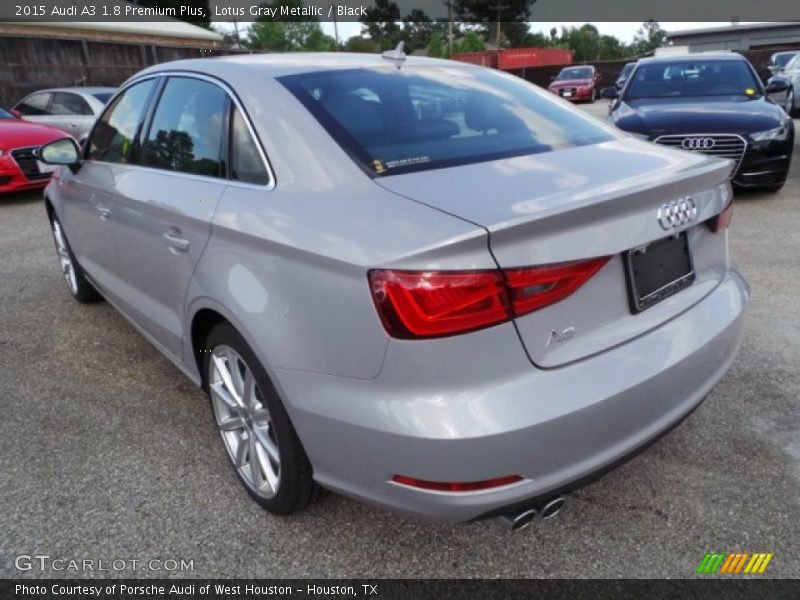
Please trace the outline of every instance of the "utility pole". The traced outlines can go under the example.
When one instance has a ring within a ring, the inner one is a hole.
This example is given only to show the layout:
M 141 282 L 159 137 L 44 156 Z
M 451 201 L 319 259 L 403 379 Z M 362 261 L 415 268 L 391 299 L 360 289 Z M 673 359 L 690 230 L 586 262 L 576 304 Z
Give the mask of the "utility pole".
M 448 12 L 448 56 L 451 57 L 453 53 L 453 32 L 452 9 L 452 0 L 445 0 L 444 4 L 446 5 Z
M 498 4 L 491 8 L 496 8 L 497 12 L 497 19 L 496 26 L 497 24 L 496 37 L 496 44 L 498 55 L 500 50 L 501 34 L 501 10 L 506 9 L 510 6 L 502 4 L 499 1 Z
M 338 24 L 336 16 L 336 10 L 333 10 L 333 20 L 335 36 L 335 46 L 337 52 L 340 48 L 339 43 Z M 334 9 L 336 8 L 335 6 Z

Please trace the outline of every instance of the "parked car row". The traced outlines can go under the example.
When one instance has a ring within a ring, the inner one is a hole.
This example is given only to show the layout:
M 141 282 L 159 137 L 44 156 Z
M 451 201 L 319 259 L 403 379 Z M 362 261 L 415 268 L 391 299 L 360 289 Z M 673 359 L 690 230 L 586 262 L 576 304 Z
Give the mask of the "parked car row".
M 662 145 L 731 159 L 730 177 L 736 187 L 759 188 L 776 191 L 783 186 L 789 170 L 794 144 L 794 124 L 789 114 L 794 108 L 794 85 L 800 84 L 800 64 L 796 57 L 790 65 L 797 64 L 797 80 L 792 79 L 795 70 L 785 70 L 765 87 L 750 63 L 742 55 L 727 52 L 661 56 L 639 60 L 621 89 L 614 86 L 603 88 L 602 95 L 611 100 L 609 121 L 618 128 L 640 138 Z M 782 106 L 771 98 L 775 94 L 784 94 L 790 99 Z
M 79 87 L 75 88 L 55 88 L 37 91 L 26 96 L 9 109 L 0 109 L 0 193 L 41 188 L 46 187 L 54 168 L 37 159 L 36 154 L 39 147 L 48 142 L 68 136 L 80 141 L 84 139 L 116 89 L 108 87 Z

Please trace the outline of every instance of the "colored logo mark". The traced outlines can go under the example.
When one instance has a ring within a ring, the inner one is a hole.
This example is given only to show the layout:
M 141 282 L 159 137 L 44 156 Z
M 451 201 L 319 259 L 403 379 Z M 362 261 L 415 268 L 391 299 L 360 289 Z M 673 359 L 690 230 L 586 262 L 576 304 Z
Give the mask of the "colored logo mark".
M 720 573 L 721 574 L 763 574 L 767 566 L 773 557 L 773 553 L 751 553 L 747 552 L 731 553 L 716 552 L 714 553 L 706 553 L 696 571 L 697 573 L 708 574 Z

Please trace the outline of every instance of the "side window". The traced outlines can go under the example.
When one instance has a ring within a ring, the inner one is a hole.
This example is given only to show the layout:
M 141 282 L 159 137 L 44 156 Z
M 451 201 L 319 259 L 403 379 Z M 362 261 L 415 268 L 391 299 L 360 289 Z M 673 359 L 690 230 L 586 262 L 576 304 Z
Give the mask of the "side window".
M 87 154 L 87 159 L 118 163 L 129 163 L 135 160 L 136 139 L 140 131 L 146 110 L 149 97 L 155 85 L 155 80 L 149 79 L 132 86 L 115 99 L 103 114 L 97 124 L 87 145 L 88 149 Z
M 219 87 L 209 82 L 185 77 L 174 77 L 169 79 L 158 102 L 143 151 L 142 165 L 168 170 L 217 177 L 224 177 L 221 155 L 223 136 L 228 99 L 226 93 Z
M 230 139 L 230 179 L 260 185 L 267 185 L 269 181 L 269 176 L 254 139 L 249 130 L 243 117 L 238 109 L 234 108 L 232 116 Z
M 55 92 L 50 110 L 51 114 L 56 115 L 93 115 L 92 110 L 86 101 L 80 96 L 76 94 L 63 92 Z
M 37 93 L 27 97 L 16 106 L 16 110 L 25 116 L 45 116 L 50 114 L 47 110 L 51 95 L 50 93 Z

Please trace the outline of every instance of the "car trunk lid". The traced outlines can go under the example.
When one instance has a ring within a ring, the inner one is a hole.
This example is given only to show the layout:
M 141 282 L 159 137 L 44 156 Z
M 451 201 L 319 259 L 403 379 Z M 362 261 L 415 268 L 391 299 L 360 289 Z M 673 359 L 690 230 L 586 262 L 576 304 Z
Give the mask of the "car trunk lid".
M 611 257 L 607 264 L 570 297 L 514 320 L 523 344 L 533 363 L 544 368 L 561 366 L 602 351 L 636 337 L 682 312 L 710 292 L 725 275 L 728 260 L 726 236 L 713 234 L 702 223 L 720 212 L 731 199 L 727 178 L 730 162 L 632 140 L 616 140 L 604 143 L 449 168 L 416 172 L 375 179 L 384 188 L 481 226 L 489 232 L 489 247 L 501 270 L 583 260 L 605 256 Z M 695 279 L 692 286 L 636 314 L 631 313 L 623 253 L 685 230 L 694 261 Z M 692 220 L 668 231 L 659 224 L 658 211 L 665 203 L 691 197 L 698 211 Z

